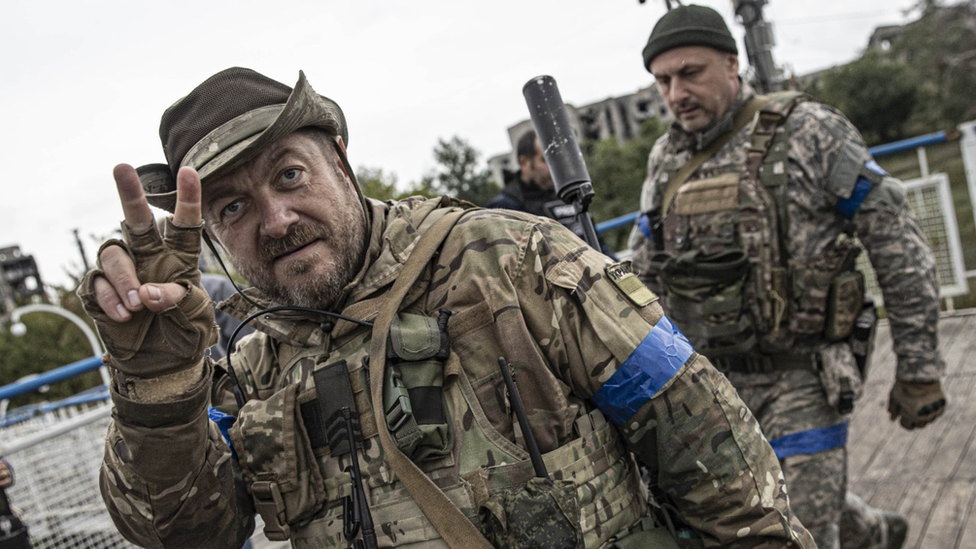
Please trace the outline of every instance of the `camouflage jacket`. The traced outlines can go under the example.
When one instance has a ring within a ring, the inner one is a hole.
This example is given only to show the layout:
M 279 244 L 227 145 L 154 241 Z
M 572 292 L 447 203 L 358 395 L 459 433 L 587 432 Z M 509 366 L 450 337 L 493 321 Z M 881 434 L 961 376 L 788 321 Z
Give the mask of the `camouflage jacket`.
M 894 349 L 898 357 L 897 377 L 905 381 L 927 382 L 939 379 L 945 368 L 938 351 L 937 332 L 939 309 L 938 289 L 933 256 L 908 204 L 900 182 L 887 176 L 871 188 L 850 220 L 840 212 L 839 202 L 851 199 L 860 173 L 872 160 L 860 134 L 841 113 L 821 103 L 806 101 L 796 105 L 784 123 L 789 137 L 786 187 L 788 224 L 780 224 L 781 238 L 789 258 L 801 264 L 820 258 L 840 235 L 852 229 L 863 245 L 877 273 L 891 327 Z M 642 190 L 641 209 L 645 213 L 659 208 L 663 193 L 662 175 L 668 166 L 680 166 L 732 128 L 732 118 L 756 93 L 743 82 L 739 95 L 726 115 L 705 132 L 694 134 L 686 132 L 676 123 L 655 144 L 648 158 L 648 174 Z M 704 162 L 685 184 L 738 166 L 744 171 L 751 130 L 748 124 L 715 154 Z M 650 258 L 656 251 L 654 242 L 635 225 L 630 241 L 635 267 L 649 284 Z M 804 341 L 800 346 L 812 347 L 796 350 L 809 352 L 824 344 L 823 338 Z
M 633 450 L 647 466 L 659 490 L 677 510 L 678 518 L 700 534 L 706 547 L 813 547 L 812 538 L 790 512 L 781 467 L 754 419 L 729 383 L 675 331 L 653 296 L 630 273 L 626 265 L 613 264 L 554 221 L 515 212 L 479 209 L 468 213 L 455 225 L 407 302 L 411 309 L 435 316 L 438 310 L 451 310 L 448 332 L 461 368 L 452 375 L 450 361 L 444 373 L 449 415 L 457 447 L 490 446 L 498 451 L 474 461 L 463 449 L 422 468 L 474 520 L 482 490 L 493 490 L 492 479 L 519 483 L 528 461 L 496 359 L 505 356 L 511 364 L 536 440 L 555 479 L 591 478 L 593 482 L 575 483 L 582 547 L 602 547 L 648 512 L 642 486 L 631 481 L 636 476 L 626 450 Z M 117 413 L 108 434 L 101 488 L 112 516 L 126 537 L 146 547 L 238 547 L 252 530 L 256 498 L 242 478 L 262 472 L 293 476 L 304 460 L 317 461 L 320 467 L 298 473 L 295 485 L 321 487 L 325 493 L 295 497 L 291 536 L 294 547 L 342 547 L 342 499 L 349 494 L 346 461 L 280 439 L 288 421 L 254 426 L 256 436 L 234 444 L 235 458 L 206 411 L 212 385 L 208 377 L 177 403 L 140 404 L 113 392 Z M 264 316 L 231 359 L 248 404 L 237 413 L 239 426 L 252 408 L 296 406 L 295 393 L 310 386 L 320 365 L 343 359 L 366 440 L 360 459 L 380 546 L 444 547 L 385 463 L 376 440 L 364 366 L 370 331 L 342 321 L 324 333 L 321 318 L 292 313 Z M 348 290 L 343 313 L 368 319 L 371 299 L 381 295 L 399 274 L 427 220 L 443 209 L 438 201 L 411 199 L 397 203 L 370 202 L 374 225 L 366 264 Z M 247 307 L 234 300 L 224 306 L 239 315 Z

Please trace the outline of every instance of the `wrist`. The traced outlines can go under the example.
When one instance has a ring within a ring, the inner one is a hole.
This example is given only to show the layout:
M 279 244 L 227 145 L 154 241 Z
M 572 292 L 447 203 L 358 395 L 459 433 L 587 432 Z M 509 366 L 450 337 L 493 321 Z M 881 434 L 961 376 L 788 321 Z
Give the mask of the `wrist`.
M 208 378 L 203 360 L 198 365 L 168 374 L 144 378 L 127 374 L 111 367 L 114 388 L 116 393 L 133 402 L 150 404 L 177 401 L 182 399 L 199 387 L 202 380 Z

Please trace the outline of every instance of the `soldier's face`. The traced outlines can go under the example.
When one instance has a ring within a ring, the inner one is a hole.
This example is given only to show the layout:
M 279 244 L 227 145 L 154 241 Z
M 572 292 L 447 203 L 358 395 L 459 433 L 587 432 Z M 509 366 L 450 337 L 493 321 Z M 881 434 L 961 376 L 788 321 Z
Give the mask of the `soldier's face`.
M 520 168 L 526 181 L 532 182 L 540 188 L 544 190 L 548 190 L 552 188 L 554 184 L 547 164 L 544 157 L 538 139 L 535 141 L 535 153 L 532 158 L 520 157 Z
M 709 128 L 730 108 L 739 91 L 738 62 L 736 55 L 701 46 L 686 46 L 669 50 L 652 59 L 650 69 L 655 78 L 660 91 L 675 119 L 686 131 L 697 132 Z
M 330 307 L 361 266 L 366 249 L 366 220 L 353 183 L 339 163 L 328 137 L 305 130 L 293 133 L 274 143 L 256 157 L 227 175 L 203 185 L 203 212 L 208 228 L 227 250 L 240 273 L 277 303 L 322 308 Z

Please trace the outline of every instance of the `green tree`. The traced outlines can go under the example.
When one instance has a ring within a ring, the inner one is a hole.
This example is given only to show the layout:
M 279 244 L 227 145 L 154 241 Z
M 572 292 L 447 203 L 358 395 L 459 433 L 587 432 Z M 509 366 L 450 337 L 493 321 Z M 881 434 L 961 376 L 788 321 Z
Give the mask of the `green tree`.
M 9 320 L 0 331 L 0 356 L 4 357 L 0 385 L 11 383 L 29 375 L 42 373 L 92 356 L 92 350 L 88 340 L 80 329 L 66 318 L 47 312 L 34 312 L 22 316 L 21 321 L 27 330 L 20 338 L 11 333 Z M 101 380 L 97 370 L 50 386 L 46 393 L 35 392 L 19 396 L 11 400 L 10 409 L 26 404 L 47 401 L 56 401 L 100 384 Z M 91 326 L 91 321 L 84 312 L 74 291 L 61 287 L 54 287 L 61 307 L 81 318 Z
M 584 141 L 581 145 L 588 170 L 593 183 L 595 196 L 590 207 L 591 216 L 595 223 L 604 221 L 636 211 L 639 207 L 639 199 L 643 182 L 646 177 L 648 155 L 655 141 L 665 130 L 664 126 L 656 117 L 643 122 L 637 137 L 623 144 L 614 138 L 597 141 Z M 603 235 L 604 240 L 614 251 L 626 248 L 630 225 Z
M 395 174 L 391 173 L 387 173 L 381 168 L 377 168 L 361 166 L 356 170 L 356 178 L 362 191 L 365 196 L 383 201 L 396 198 L 398 195 L 396 188 L 397 178 Z
M 439 165 L 434 171 L 426 175 L 420 183 L 418 191 L 425 195 L 448 195 L 468 201 L 478 205 L 484 205 L 500 191 L 500 186 L 494 180 L 489 169 L 478 165 L 480 153 L 464 139 L 455 136 L 448 140 L 440 139 L 432 154 Z
M 845 114 L 860 131 L 869 144 L 885 143 L 904 137 L 907 122 L 916 106 L 916 102 L 920 92 L 918 81 L 911 67 L 877 51 L 869 51 L 862 58 L 828 73 L 824 77 L 819 99 L 836 107 Z
M 920 89 L 920 96 L 910 122 L 914 134 L 952 128 L 962 122 L 976 118 L 976 96 L 973 92 L 976 87 L 976 0 L 970 0 L 948 6 L 937 0 L 920 0 L 914 9 L 921 13 L 919 19 L 909 24 L 901 35 L 892 40 L 887 55 L 911 66 Z M 884 86 L 891 84 L 889 79 L 879 83 Z

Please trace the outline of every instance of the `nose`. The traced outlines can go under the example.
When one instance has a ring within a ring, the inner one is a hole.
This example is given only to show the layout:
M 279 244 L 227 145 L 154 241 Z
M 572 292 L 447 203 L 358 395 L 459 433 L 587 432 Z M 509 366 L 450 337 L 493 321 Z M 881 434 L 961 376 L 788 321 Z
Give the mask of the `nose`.
M 688 93 L 686 85 L 683 82 L 681 78 L 676 77 L 671 80 L 669 90 L 669 100 L 671 104 L 677 104 L 684 100 L 688 97 Z
M 285 201 L 279 198 L 271 197 L 267 197 L 261 206 L 261 225 L 260 230 L 262 235 L 274 238 L 281 238 L 288 234 L 289 228 L 293 225 L 299 222 L 300 215 Z

